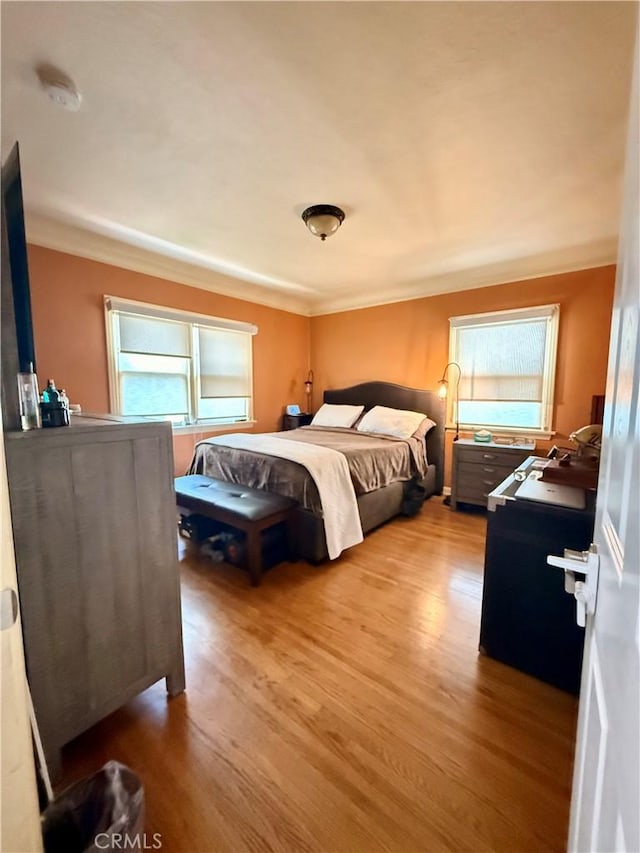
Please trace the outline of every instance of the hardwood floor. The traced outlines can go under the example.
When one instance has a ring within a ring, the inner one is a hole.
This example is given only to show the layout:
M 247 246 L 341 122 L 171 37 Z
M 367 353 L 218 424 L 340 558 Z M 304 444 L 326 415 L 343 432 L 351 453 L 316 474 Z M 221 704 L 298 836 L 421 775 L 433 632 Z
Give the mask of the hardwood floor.
M 416 519 L 395 519 L 337 561 L 317 568 L 304 563 L 280 565 L 267 573 L 260 588 L 251 588 L 243 571 L 184 554 L 182 564 L 187 693 L 167 702 L 163 684 L 158 684 L 69 745 L 64 751 L 65 783 L 88 774 L 112 757 L 126 763 L 143 777 L 147 804 L 146 834 L 161 833 L 164 852 L 177 853 L 203 851 L 350 851 L 540 851 L 565 849 L 576 708 L 576 699 L 477 653 L 485 525 L 483 515 L 451 512 L 433 498 Z

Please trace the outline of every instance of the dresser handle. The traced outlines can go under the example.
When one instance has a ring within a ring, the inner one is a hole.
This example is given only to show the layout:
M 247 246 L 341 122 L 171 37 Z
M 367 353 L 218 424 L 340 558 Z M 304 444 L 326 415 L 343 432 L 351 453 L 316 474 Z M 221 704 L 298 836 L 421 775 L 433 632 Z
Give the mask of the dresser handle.
M 495 459 L 495 455 L 493 454 L 484 453 L 483 456 L 484 459 L 488 459 L 490 460 Z
M 486 473 L 494 473 L 496 468 L 484 466 L 486 467 L 483 467 L 483 471 Z
M 492 486 L 494 485 L 494 481 L 490 480 L 483 480 L 482 483 L 488 486 Z

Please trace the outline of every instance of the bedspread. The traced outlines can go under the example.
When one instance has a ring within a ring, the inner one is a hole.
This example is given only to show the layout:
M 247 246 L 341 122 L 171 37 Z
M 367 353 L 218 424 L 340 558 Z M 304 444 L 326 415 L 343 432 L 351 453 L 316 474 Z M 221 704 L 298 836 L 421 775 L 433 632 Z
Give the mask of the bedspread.
M 275 440 L 300 441 L 319 445 L 340 451 L 345 456 L 356 495 L 364 494 L 396 482 L 424 476 L 428 468 L 423 441 L 412 438 L 406 440 L 359 432 L 355 430 L 308 426 L 296 430 L 270 434 Z M 197 443 L 189 473 L 198 473 L 227 481 L 263 489 L 294 498 L 303 506 L 318 515 L 322 515 L 322 509 L 316 485 L 304 467 L 297 463 L 258 452 L 224 446 L 224 435 L 212 442 L 208 439 Z

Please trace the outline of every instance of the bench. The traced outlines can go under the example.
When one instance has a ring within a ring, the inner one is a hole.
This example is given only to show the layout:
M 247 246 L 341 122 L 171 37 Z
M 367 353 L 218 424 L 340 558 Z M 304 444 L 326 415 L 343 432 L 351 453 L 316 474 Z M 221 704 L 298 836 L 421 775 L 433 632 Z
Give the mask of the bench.
M 262 574 L 262 531 L 282 522 L 287 525 L 287 543 L 289 557 L 293 559 L 293 512 L 298 503 L 293 499 L 261 490 L 226 482 L 201 475 L 187 475 L 175 479 L 176 502 L 178 507 L 241 530 L 247 537 L 247 565 L 253 587 L 260 585 Z

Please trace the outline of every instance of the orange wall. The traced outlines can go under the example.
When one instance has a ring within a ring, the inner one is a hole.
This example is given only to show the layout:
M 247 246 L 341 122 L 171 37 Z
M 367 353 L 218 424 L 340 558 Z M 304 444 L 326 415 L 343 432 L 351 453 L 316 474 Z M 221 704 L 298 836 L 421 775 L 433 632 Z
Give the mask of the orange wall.
M 342 387 L 368 380 L 384 380 L 421 388 L 436 388 L 448 358 L 448 319 L 452 316 L 554 303 L 561 305 L 553 424 L 557 434 L 552 442 L 538 441 L 538 448 L 547 448 L 554 443 L 565 444 L 569 433 L 589 421 L 592 394 L 604 394 L 615 272 L 614 265 L 531 280 L 471 290 L 316 317 L 311 319 L 311 359 L 319 401 L 322 389 Z M 451 459 L 449 435 L 447 462 Z
M 103 294 L 107 294 L 254 323 L 260 328 L 254 340 L 254 412 L 257 431 L 275 431 L 285 403 L 296 402 L 305 407 L 304 385 L 310 352 L 314 376 L 314 408 L 320 404 L 323 390 L 375 379 L 435 389 L 448 355 L 448 318 L 457 315 L 551 303 L 561 303 L 554 415 L 555 442 L 564 444 L 570 431 L 588 422 L 592 395 L 604 393 L 615 267 L 605 267 L 316 317 L 308 318 L 33 245 L 29 247 L 32 306 L 40 385 L 51 375 L 85 411 L 107 412 L 109 404 Z M 208 433 L 175 435 L 173 444 L 177 474 L 185 472 L 195 442 Z M 221 276 L 221 280 L 242 290 L 242 283 Z M 541 450 L 553 443 L 540 441 Z M 447 461 L 451 458 L 449 437 Z
M 254 414 L 257 431 L 276 431 L 285 403 L 296 402 L 304 408 L 305 399 L 303 382 L 307 375 L 309 351 L 309 319 L 298 315 L 44 248 L 29 245 L 29 265 L 35 342 L 39 383 L 42 387 L 48 377 L 53 377 L 59 387 L 65 387 L 72 402 L 80 403 L 85 412 L 109 412 L 109 400 L 103 295 L 107 294 L 256 324 L 260 330 L 254 339 L 253 363 L 254 379 Z M 175 435 L 174 452 L 176 473 L 183 474 L 188 464 L 195 442 L 208 433 Z M 228 282 L 242 291 L 242 283 L 231 279 L 224 279 Z

